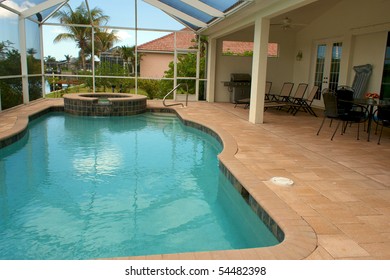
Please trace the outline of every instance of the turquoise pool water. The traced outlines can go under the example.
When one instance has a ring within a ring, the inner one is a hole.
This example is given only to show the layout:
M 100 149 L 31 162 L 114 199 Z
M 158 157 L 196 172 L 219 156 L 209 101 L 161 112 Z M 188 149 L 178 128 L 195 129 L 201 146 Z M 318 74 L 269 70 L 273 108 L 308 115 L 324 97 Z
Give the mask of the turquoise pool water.
M 80 117 L 59 113 L 50 113 L 31 122 L 28 134 L 20 141 L 0 150 L 0 259 L 88 259 L 184 252 L 205 251 L 270 246 L 279 243 L 276 239 L 245 202 L 218 168 L 217 154 L 223 149 L 217 140 L 205 133 L 183 125 L 179 119 L 170 115 L 157 116 L 150 113 L 135 116 L 106 118 Z

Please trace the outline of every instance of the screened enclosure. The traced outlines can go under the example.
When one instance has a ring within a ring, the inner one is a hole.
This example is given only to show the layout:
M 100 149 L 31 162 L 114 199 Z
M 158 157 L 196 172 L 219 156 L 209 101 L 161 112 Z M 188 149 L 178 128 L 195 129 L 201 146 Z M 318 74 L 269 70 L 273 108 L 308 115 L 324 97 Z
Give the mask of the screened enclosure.
M 161 98 L 174 87 L 181 83 L 186 83 L 194 100 L 203 99 L 205 95 L 207 39 L 198 34 L 204 29 L 249 3 L 251 1 L 225 1 L 207 0 L 203 1 L 143 0 L 68 0 L 1 0 L 0 5 L 0 23 L 2 27 L 0 35 L 0 93 L 1 97 L 0 110 L 5 109 L 43 97 L 61 97 L 64 93 L 81 92 L 117 92 L 143 94 L 151 98 Z M 180 93 L 184 89 L 180 88 L 173 97 Z

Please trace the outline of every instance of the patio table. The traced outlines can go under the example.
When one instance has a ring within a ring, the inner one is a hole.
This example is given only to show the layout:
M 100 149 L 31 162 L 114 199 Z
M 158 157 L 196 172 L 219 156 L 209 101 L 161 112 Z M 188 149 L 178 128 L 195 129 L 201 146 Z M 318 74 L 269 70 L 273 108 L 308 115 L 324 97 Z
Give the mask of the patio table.
M 370 98 L 361 98 L 357 99 L 353 99 L 352 102 L 354 104 L 363 106 L 367 108 L 368 112 L 367 134 L 367 141 L 370 141 L 371 124 L 374 117 L 374 107 L 383 107 L 390 106 L 390 100 L 386 99 L 387 100 L 382 100 Z

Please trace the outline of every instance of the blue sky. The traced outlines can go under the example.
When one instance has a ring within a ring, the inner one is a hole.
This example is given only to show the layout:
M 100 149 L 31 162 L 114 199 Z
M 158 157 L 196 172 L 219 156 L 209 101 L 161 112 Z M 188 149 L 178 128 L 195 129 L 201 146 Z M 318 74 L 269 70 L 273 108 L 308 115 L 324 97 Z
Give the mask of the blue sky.
M 135 20 L 134 16 L 135 6 L 135 0 L 88 0 L 90 8 L 98 7 L 103 10 L 103 13 L 111 17 L 107 25 L 111 26 L 133 28 L 135 27 Z M 184 26 L 160 10 L 140 0 L 137 1 L 138 9 L 138 28 L 143 28 L 163 30 L 181 30 Z M 52 56 L 59 60 L 65 60 L 64 55 L 70 55 L 77 58 L 79 50 L 73 41 L 65 41 L 58 43 L 52 43 L 57 34 L 66 32 L 66 30 L 58 26 L 52 26 L 44 25 L 43 29 L 44 47 L 43 57 Z M 0 8 L 0 41 L 10 40 L 17 49 L 19 44 L 18 29 L 18 20 L 16 15 L 4 9 Z M 114 45 L 124 46 L 125 45 L 132 46 L 135 44 L 135 32 L 127 30 L 117 30 L 117 36 L 122 40 Z M 165 35 L 170 32 L 152 32 L 140 31 L 137 36 L 138 43 L 139 45 Z M 17 10 L 24 10 L 24 7 L 30 7 L 43 0 L 7 0 L 7 5 Z M 81 4 L 82 0 L 70 0 L 69 3 L 74 10 L 77 7 Z M 40 34 L 27 34 L 28 39 L 32 42 L 36 42 Z M 46 23 L 58 23 L 58 19 L 50 18 Z M 27 47 L 40 48 L 34 43 Z
M 135 9 L 134 0 L 89 0 L 90 10 L 98 6 L 105 14 L 111 17 L 107 25 L 119 27 L 135 27 L 134 11 Z M 138 28 L 145 28 L 171 30 L 179 30 L 185 27 L 160 10 L 140 0 L 138 0 Z M 64 54 L 69 55 L 74 57 L 78 57 L 78 49 L 72 41 L 54 44 L 53 41 L 58 32 L 62 33 L 67 31 L 57 26 L 44 26 L 44 57 L 51 56 L 58 58 L 56 60 L 65 60 Z M 133 46 L 135 43 L 135 35 L 134 31 L 124 30 L 118 30 L 117 34 L 122 40 L 115 44 L 120 46 L 124 45 Z M 144 31 L 138 33 L 138 44 L 144 43 L 167 34 L 167 32 L 148 32 Z M 81 0 L 71 0 L 69 2 L 73 9 L 80 5 Z M 57 22 L 54 18 L 47 22 Z
M 135 27 L 135 22 L 134 15 L 135 7 L 134 0 L 89 0 L 90 10 L 98 6 L 105 14 L 111 17 L 107 25 L 121 27 Z M 170 30 L 181 30 L 184 26 L 160 10 L 140 0 L 138 0 L 138 28 L 148 28 Z M 44 26 L 44 57 L 51 56 L 58 58 L 56 60 L 63 60 L 65 54 L 77 57 L 79 51 L 74 43 L 70 41 L 54 44 L 53 41 L 58 32 L 62 33 L 66 31 L 57 26 Z M 132 46 L 135 44 L 135 32 L 127 30 L 117 30 L 117 36 L 121 38 L 121 41 L 115 44 L 121 46 L 125 45 Z M 167 34 L 166 32 L 139 32 L 137 36 L 138 44 L 144 43 Z M 73 9 L 80 5 L 81 0 L 71 0 L 69 2 Z M 54 18 L 47 22 L 57 22 Z

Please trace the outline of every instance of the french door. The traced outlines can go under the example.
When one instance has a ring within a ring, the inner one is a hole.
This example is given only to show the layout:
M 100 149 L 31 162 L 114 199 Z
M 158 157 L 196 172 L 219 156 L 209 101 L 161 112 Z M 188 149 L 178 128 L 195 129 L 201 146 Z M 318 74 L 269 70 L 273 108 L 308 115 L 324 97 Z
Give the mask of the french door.
M 321 93 L 323 89 L 328 88 L 336 91 L 338 85 L 340 69 L 340 65 L 342 56 L 342 41 L 330 40 L 328 41 L 318 42 L 316 45 L 316 53 L 314 63 L 314 85 L 319 86 L 319 88 L 312 105 L 323 106 L 322 98 Z

